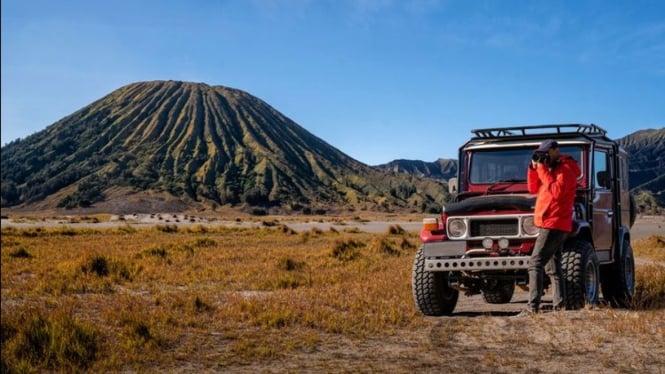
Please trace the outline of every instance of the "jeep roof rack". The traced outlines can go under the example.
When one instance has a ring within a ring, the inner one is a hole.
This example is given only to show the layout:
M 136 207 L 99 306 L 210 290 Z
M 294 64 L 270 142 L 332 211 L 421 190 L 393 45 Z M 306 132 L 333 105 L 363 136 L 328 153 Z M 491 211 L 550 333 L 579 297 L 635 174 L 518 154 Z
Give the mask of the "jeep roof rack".
M 605 137 L 607 132 L 602 128 L 594 124 L 584 125 L 586 124 L 552 124 L 548 125 L 524 126 L 478 129 L 470 130 L 478 138 L 482 138 L 486 139 L 518 136 L 535 135 L 560 134 L 582 134 L 588 136 L 598 136 Z

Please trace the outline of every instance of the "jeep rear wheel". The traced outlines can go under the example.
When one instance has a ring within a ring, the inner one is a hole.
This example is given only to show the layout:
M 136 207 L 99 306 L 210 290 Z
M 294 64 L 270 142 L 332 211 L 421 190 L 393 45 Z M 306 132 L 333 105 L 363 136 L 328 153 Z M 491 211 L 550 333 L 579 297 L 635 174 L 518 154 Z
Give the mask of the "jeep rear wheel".
M 504 304 L 510 302 L 514 293 L 515 287 L 515 282 L 511 280 L 489 280 L 486 281 L 482 290 L 483 297 L 486 302 L 492 304 Z
M 425 258 L 421 247 L 417 252 L 413 267 L 412 276 L 412 291 L 416 307 L 423 315 L 430 316 L 440 316 L 452 314 L 457 302 L 459 294 L 458 290 L 449 287 L 448 282 L 448 272 L 429 272 L 424 270 Z
M 588 242 L 580 240 L 571 240 L 564 245 L 562 256 L 562 265 L 565 284 L 565 303 L 566 309 L 573 310 L 583 308 L 586 303 L 592 304 L 596 304 L 598 300 L 599 290 L 599 262 L 593 246 Z
M 602 269 L 601 286 L 604 299 L 609 302 L 612 307 L 629 307 L 632 302 L 635 291 L 635 283 L 634 260 L 631 244 L 628 240 L 624 240 L 623 245 L 623 250 L 621 255 L 617 260 L 615 264 L 609 265 Z

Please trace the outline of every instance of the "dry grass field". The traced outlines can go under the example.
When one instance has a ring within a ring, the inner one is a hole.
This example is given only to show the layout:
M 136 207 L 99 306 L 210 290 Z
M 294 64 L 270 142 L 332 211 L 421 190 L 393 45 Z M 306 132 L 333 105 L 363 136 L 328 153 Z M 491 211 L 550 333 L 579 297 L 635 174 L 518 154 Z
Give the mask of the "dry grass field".
M 631 310 L 607 307 L 515 317 L 522 304 L 510 312 L 459 313 L 452 317 L 430 318 L 418 315 L 413 304 L 410 281 L 413 256 L 419 243 L 417 234 L 395 225 L 379 235 L 342 226 L 297 232 L 281 222 L 265 221 L 259 228 L 159 225 L 138 229 L 131 226 L 98 229 L 61 227 L 3 228 L 2 233 L 2 372 L 321 372 L 564 372 L 663 372 L 665 367 L 665 266 L 665 237 L 656 235 L 633 243 L 637 258 L 657 261 L 637 267 L 637 297 Z

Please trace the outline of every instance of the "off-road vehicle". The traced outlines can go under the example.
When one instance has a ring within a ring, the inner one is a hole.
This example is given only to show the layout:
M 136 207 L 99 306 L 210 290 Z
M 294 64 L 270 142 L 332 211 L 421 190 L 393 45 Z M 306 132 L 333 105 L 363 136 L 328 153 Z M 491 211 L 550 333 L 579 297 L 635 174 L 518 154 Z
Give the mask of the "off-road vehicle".
M 538 145 L 545 139 L 557 140 L 561 153 L 573 157 L 580 166 L 574 209 L 573 228 L 563 246 L 562 260 L 565 283 L 565 309 L 576 309 L 599 302 L 601 288 L 604 300 L 614 306 L 623 307 L 630 305 L 634 292 L 634 259 L 630 241 L 630 229 L 635 219 L 634 204 L 629 193 L 627 154 L 617 143 L 608 138 L 604 129 L 593 124 L 557 124 L 548 125 L 508 127 L 472 130 L 473 137 L 459 149 L 458 176 L 449 181 L 449 188 L 454 197 L 452 202 L 444 205 L 440 218 L 424 218 L 420 237 L 423 244 L 417 252 L 413 266 L 412 286 L 415 305 L 424 315 L 437 316 L 452 314 L 461 291 L 468 296 L 481 293 L 487 303 L 498 304 L 511 302 L 516 285 L 528 289 L 528 265 L 538 232 L 533 215 L 536 195 L 528 193 L 526 180 L 527 168 Z M 545 286 L 549 287 L 549 277 L 544 275 Z

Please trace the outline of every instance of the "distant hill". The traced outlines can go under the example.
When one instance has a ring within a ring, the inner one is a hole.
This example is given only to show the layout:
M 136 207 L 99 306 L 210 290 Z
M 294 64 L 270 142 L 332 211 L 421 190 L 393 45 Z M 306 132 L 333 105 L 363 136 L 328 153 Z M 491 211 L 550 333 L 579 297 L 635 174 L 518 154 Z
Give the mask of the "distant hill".
M 449 159 L 439 159 L 433 162 L 429 162 L 417 160 L 410 160 L 398 159 L 385 164 L 374 166 L 377 168 L 382 170 L 391 171 L 395 173 L 405 173 L 419 177 L 427 178 L 444 181 L 456 176 L 458 168 L 458 164 L 457 160 Z
M 629 153 L 629 174 L 631 190 L 635 192 L 646 191 L 653 195 L 660 206 L 665 206 L 665 128 L 659 129 L 651 129 L 641 130 L 617 140 L 619 144 Z
M 126 85 L 40 131 L 2 147 L 1 179 L 2 183 L 2 207 L 29 209 L 86 209 L 110 212 L 175 211 L 196 207 L 214 207 L 224 205 L 239 207 L 257 207 L 302 212 L 331 209 L 377 209 L 437 210 L 448 196 L 444 183 L 378 170 L 353 159 L 309 132 L 263 101 L 243 91 L 227 87 L 176 81 L 151 81 Z
M 651 190 L 655 192 L 660 191 L 665 191 L 665 156 L 665 128 L 653 129 L 641 130 L 617 140 L 622 147 L 629 153 L 630 184 L 632 189 L 638 188 Z

